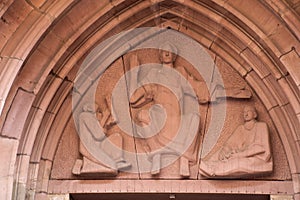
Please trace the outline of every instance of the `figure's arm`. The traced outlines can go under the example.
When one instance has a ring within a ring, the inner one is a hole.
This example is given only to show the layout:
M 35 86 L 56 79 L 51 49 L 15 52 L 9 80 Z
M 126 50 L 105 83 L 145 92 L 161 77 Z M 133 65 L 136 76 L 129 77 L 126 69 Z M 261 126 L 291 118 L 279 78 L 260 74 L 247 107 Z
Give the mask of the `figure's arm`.
M 236 152 L 234 155 L 234 157 L 252 157 L 265 153 L 265 151 L 264 147 L 258 144 L 252 144 L 248 146 L 245 150 L 240 152 Z
M 100 141 L 104 140 L 106 137 L 106 136 L 103 129 L 100 125 L 95 115 L 94 117 L 93 114 L 88 114 L 90 115 L 81 115 L 80 126 L 85 126 L 86 129 L 92 136 L 95 140 Z M 86 133 L 80 133 L 83 134 L 88 134 Z
M 235 157 L 254 157 L 256 156 L 265 161 L 269 160 L 271 156 L 270 151 L 270 144 L 269 137 L 268 128 L 266 124 L 261 122 L 257 122 L 260 124 L 257 124 L 257 132 L 256 134 L 254 143 L 249 145 L 244 151 L 238 152 L 235 155 Z
M 219 155 L 218 159 L 221 160 L 225 160 L 229 159 L 232 155 L 233 153 L 232 149 L 227 146 L 225 146 L 219 151 Z
M 150 84 L 147 88 L 147 86 L 143 86 L 137 90 L 131 98 L 130 103 L 131 107 L 134 108 L 140 108 L 149 103 L 153 101 L 154 91 L 153 93 L 154 89 L 155 86 L 150 86 Z
M 238 148 L 238 142 L 240 141 L 239 134 L 242 130 L 242 126 L 241 125 L 237 127 L 224 144 L 224 145 L 219 152 L 219 160 L 226 160 L 232 157 L 236 152 Z
M 196 95 L 199 104 L 205 104 L 209 102 L 209 96 L 208 92 L 206 88 L 206 84 L 203 82 L 199 80 L 188 71 L 185 67 L 179 66 L 180 67 L 176 67 L 177 71 L 181 74 L 192 87 Z M 188 88 L 185 92 L 189 90 Z
M 189 78 L 189 76 L 191 76 L 188 72 L 185 67 L 181 66 L 179 66 L 175 68 L 187 81 Z

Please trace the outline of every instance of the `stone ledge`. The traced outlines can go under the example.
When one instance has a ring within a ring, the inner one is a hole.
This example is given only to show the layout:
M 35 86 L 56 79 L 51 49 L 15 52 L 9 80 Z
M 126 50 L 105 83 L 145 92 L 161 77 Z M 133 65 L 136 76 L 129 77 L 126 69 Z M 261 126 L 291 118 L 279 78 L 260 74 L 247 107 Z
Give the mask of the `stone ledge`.
M 293 200 L 293 196 L 291 195 L 271 195 L 270 199 L 273 200 Z
M 290 181 L 248 181 L 244 180 L 240 181 L 234 180 L 112 180 L 49 180 L 48 194 L 71 193 L 87 193 L 91 192 L 100 193 L 110 192 L 119 193 L 134 192 L 139 193 L 163 193 L 167 192 L 182 193 L 223 193 L 234 194 L 232 193 L 241 194 L 275 194 L 290 195 L 294 193 L 293 188 L 293 183 Z
M 294 189 L 295 193 L 300 193 L 300 173 L 296 174 L 292 174 L 293 181 L 294 185 Z

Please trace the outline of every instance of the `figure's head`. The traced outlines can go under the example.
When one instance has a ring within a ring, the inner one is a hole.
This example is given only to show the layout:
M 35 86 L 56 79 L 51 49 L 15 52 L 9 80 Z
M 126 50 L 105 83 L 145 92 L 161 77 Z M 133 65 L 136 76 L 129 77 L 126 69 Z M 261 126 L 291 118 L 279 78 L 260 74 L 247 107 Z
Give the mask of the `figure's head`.
M 244 116 L 244 120 L 246 121 L 250 121 L 257 118 L 257 112 L 254 106 L 245 106 L 243 116 Z
M 164 43 L 162 46 L 161 45 L 159 49 L 160 59 L 163 64 L 169 64 L 174 62 L 176 58 L 177 52 L 177 48 L 172 44 L 168 42 Z

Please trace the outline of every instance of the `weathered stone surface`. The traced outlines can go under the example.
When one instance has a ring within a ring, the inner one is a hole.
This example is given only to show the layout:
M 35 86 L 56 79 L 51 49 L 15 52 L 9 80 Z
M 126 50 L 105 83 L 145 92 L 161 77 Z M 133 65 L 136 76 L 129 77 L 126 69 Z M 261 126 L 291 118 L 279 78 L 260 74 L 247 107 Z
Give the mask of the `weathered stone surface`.
M 20 0 L 18 1 L 14 1 L 12 5 L 10 5 L 10 6 L 6 13 L 2 17 L 3 20 L 10 25 L 9 27 L 13 29 L 14 26 L 15 28 L 19 26 L 32 10 L 33 8 L 30 7 L 25 0 Z
M 211 48 L 212 51 L 216 53 L 226 61 L 232 64 L 240 74 L 241 76 L 245 76 L 248 72 L 252 70 L 252 69 L 246 61 L 241 58 L 235 55 L 237 54 L 235 52 L 233 55 L 227 54 L 229 53 L 222 48 L 216 43 L 213 43 L 210 48 Z
M 296 141 L 300 141 L 300 135 L 298 133 L 300 129 L 300 121 L 298 119 L 297 115 L 295 115 L 293 108 L 290 103 L 285 105 L 280 108 L 282 109 L 284 113 L 288 123 L 291 128 L 292 134 Z
M 41 160 L 39 166 L 39 171 L 38 175 L 36 192 L 44 192 L 46 193 L 48 189 L 48 183 L 50 176 L 52 164 L 52 162 L 47 160 Z
M 16 160 L 16 157 L 18 142 L 17 140 L 0 137 L 0 159 L 2 163 L 0 166 L 0 199 L 11 199 L 13 191 L 14 168 Z
M 46 160 L 50 160 L 53 161 L 55 155 L 56 149 L 62 134 L 69 120 L 69 118 L 72 114 L 72 107 L 71 96 L 69 96 L 65 101 L 60 111 L 55 117 L 53 120 L 48 122 L 52 123 L 51 128 L 42 133 L 44 138 L 43 137 L 45 143 L 42 143 L 43 146 L 41 146 L 37 155 L 36 159 L 40 159 L 41 157 Z
M 32 195 L 31 193 L 29 199 L 42 200 L 49 200 L 49 196 L 47 194 L 43 193 L 34 193 L 36 194 L 32 193 Z
M 0 99 L 2 100 L 3 104 L 1 104 L 0 111 L 1 114 L 2 112 L 4 104 L 4 103 L 7 99 L 7 97 L 8 93 L 12 86 L 14 79 L 14 78 L 17 74 L 23 63 L 23 60 L 16 58 L 2 58 L 0 64 L 0 76 L 1 84 L 3 84 L 3 87 L 0 88 Z M 8 112 L 8 107 L 6 107 L 5 111 Z M 8 66 L 14 66 L 12 67 L 6 67 Z
M 277 55 L 278 57 L 287 52 L 289 52 L 292 48 L 296 48 L 298 52 L 299 50 L 299 41 L 295 36 L 294 34 L 287 30 L 287 27 L 283 24 L 278 25 L 276 28 L 268 37 L 271 41 L 278 49 L 281 54 L 281 55 Z
M 38 108 L 32 108 L 30 111 L 28 116 L 33 120 L 31 120 L 26 122 L 27 130 L 22 136 L 20 140 L 20 144 L 18 149 L 18 153 L 20 154 L 31 155 L 32 157 L 33 153 L 32 150 L 37 138 L 36 138 L 38 130 L 39 130 L 40 124 L 41 123 L 44 116 L 44 111 Z M 47 113 L 50 115 L 52 114 Z M 44 125 L 41 126 L 44 127 Z
M 278 82 L 282 89 L 285 93 L 285 94 L 288 98 L 289 101 L 293 108 L 295 112 L 296 113 L 300 113 L 300 104 L 298 99 L 297 98 L 297 93 L 296 95 L 290 86 L 287 80 L 288 79 L 284 77 L 280 79 L 279 78 Z M 299 93 L 298 94 L 299 96 Z
M 258 75 L 256 72 L 252 71 L 250 73 L 249 72 L 245 78 L 254 89 L 264 104 L 268 110 L 278 105 L 274 97 L 270 91 L 266 86 L 262 80 Z
M 75 30 L 81 27 L 78 27 L 85 21 L 87 21 L 87 17 L 91 17 L 85 13 L 90 13 L 95 12 L 95 9 L 104 8 L 109 4 L 109 0 L 105 0 L 100 2 L 89 1 L 84 4 L 86 6 L 82 6 L 82 4 L 79 4 L 75 6 L 74 7 L 67 15 L 69 19 L 74 26 L 73 29 Z
M 287 54 L 283 55 L 280 60 L 283 62 L 289 72 L 289 73 L 294 80 L 297 85 L 299 85 L 300 83 L 300 58 L 298 54 L 297 55 L 295 51 L 292 51 Z
M 55 53 L 59 51 L 61 49 L 65 49 L 61 47 L 64 45 L 64 41 L 57 35 L 53 32 L 50 32 L 45 39 L 41 42 L 41 47 L 44 48 L 40 51 L 47 55 L 47 53 Z M 46 56 L 49 57 L 51 56 Z
M 66 42 L 71 37 L 74 32 L 74 30 L 72 26 L 73 25 L 69 19 L 67 18 L 69 17 L 65 17 L 56 24 L 55 25 L 53 28 L 53 34 L 54 34 L 62 40 Z M 64 28 L 66 27 L 70 27 L 68 29 Z
M 47 197 L 47 200 L 69 200 L 70 199 L 69 194 L 64 194 L 66 195 L 62 194 L 58 194 L 60 195 L 47 195 L 48 199 Z
M 252 64 L 252 67 L 261 79 L 262 79 L 270 74 L 270 72 L 266 66 L 266 64 L 256 55 L 250 49 L 246 48 L 246 50 L 245 48 L 241 54 L 241 55 L 245 60 Z
M 0 9 L 0 16 L 2 16 L 13 2 L 13 0 L 4 0 L 1 2 Z
M 37 185 L 38 176 L 39 168 L 39 163 L 30 163 L 29 167 L 28 176 L 28 193 L 34 193 L 36 189 Z
M 250 21 L 249 23 L 253 31 L 261 37 L 272 49 L 278 57 L 282 54 L 289 51 L 293 44 L 298 44 L 297 40 L 291 32 L 287 30 L 287 28 L 284 23 L 281 22 L 278 18 L 272 17 L 273 13 L 265 8 L 263 4 L 257 4 L 257 1 L 228 1 L 228 5 L 229 5 L 235 8 L 239 7 L 239 11 L 233 10 L 235 13 L 235 15 L 243 19 L 247 18 L 246 19 Z M 255 12 L 252 11 L 255 10 Z
M 30 156 L 26 155 L 19 155 L 17 156 L 16 167 L 15 177 L 14 190 L 14 198 L 23 199 L 25 199 L 26 195 L 26 186 L 28 173 Z
M 27 4 L 25 0 L 15 1 L 7 1 L 7 0 L 3 2 L 2 1 L 0 6 L 3 5 L 3 8 L 0 7 L 0 14 L 1 18 L 0 25 L 1 26 L 0 33 L 2 33 L 4 37 L 3 43 L 0 43 L 0 48 L 1 50 L 10 37 L 17 29 L 20 25 L 22 23 L 32 10 L 32 8 Z M 5 11 L 6 11 L 3 15 L 3 17 L 1 13 Z
M 36 163 L 40 161 L 42 152 L 44 147 L 44 145 L 48 135 L 47 134 L 48 132 L 51 128 L 52 123 L 55 117 L 55 115 L 51 113 L 46 112 L 44 116 L 44 113 L 40 111 L 37 111 L 37 117 L 43 117 L 43 118 L 40 125 L 40 119 L 36 119 L 31 126 L 32 126 L 32 131 L 37 131 L 35 132 L 34 132 L 28 136 L 28 145 L 30 144 L 33 146 L 29 147 L 25 147 L 24 150 L 26 150 L 30 152 L 31 156 L 31 162 L 36 162 Z M 31 139 L 35 137 L 35 140 Z
M 70 92 L 72 89 L 73 84 L 70 81 L 64 80 L 61 84 L 59 88 L 55 92 L 55 94 L 52 100 L 47 109 L 47 111 L 56 114 L 59 110 L 59 109 L 66 97 Z
M 292 152 L 298 152 L 294 138 L 292 138 L 292 134 L 288 125 L 287 121 L 283 118 L 281 116 L 283 115 L 282 111 L 279 107 L 275 107 L 270 110 L 269 113 L 279 133 L 286 133 L 285 135 L 281 134 L 280 136 L 283 144 L 285 147 L 285 151 L 287 155 L 290 162 L 294 164 L 292 165 L 290 164 L 289 168 L 290 166 L 291 173 L 297 173 L 300 168 L 299 164 L 296 164 L 299 162 L 295 160 L 295 159 Z
M 61 88 L 62 87 L 60 87 L 63 81 L 61 78 L 55 76 L 55 75 L 49 74 L 51 75 L 48 75 L 39 93 L 38 93 L 36 98 L 33 104 L 33 106 L 38 108 L 44 112 L 47 110 L 49 105 L 53 99 L 53 96 L 56 95 L 57 90 Z M 59 105 L 60 107 L 60 104 Z
M 28 0 L 29 4 L 35 7 L 36 8 L 40 8 L 46 1 L 47 0 Z
M 263 49 L 263 48 L 253 41 L 248 47 L 248 49 L 252 49 L 251 50 L 260 61 L 254 61 L 256 66 L 257 64 L 261 67 L 259 70 L 263 73 L 269 71 L 269 73 L 277 79 L 281 78 L 282 76 L 287 75 L 288 72 L 287 71 L 283 64 L 278 60 L 276 59 L 272 59 Z M 264 65 L 262 65 L 258 64 L 260 63 Z
M 32 66 L 30 67 L 25 67 L 22 71 L 22 79 L 18 79 L 18 83 L 20 86 L 28 91 L 33 91 L 36 93 L 38 92 L 40 88 L 43 83 L 47 83 L 48 80 L 46 79 L 51 69 L 47 67 L 53 62 L 54 62 L 50 56 L 49 55 L 49 51 L 42 47 L 40 47 L 34 51 L 33 56 L 27 60 L 27 66 Z M 33 72 L 31 71 L 31 67 L 33 67 L 38 70 L 36 70 Z
M 19 89 L 14 99 L 2 130 L 2 135 L 4 135 L 10 137 L 19 139 L 21 136 L 27 116 L 29 112 L 33 101 L 35 96 L 33 93 L 29 93 L 21 89 Z
M 257 1 L 232 1 L 232 0 L 227 2 L 227 4 L 235 8 L 239 8 L 239 12 L 235 13 L 238 17 L 242 18 L 246 18 L 252 22 L 257 27 L 253 26 L 252 28 L 260 35 L 262 31 L 265 35 L 269 35 L 276 27 L 279 22 L 280 21 L 276 18 L 272 17 L 273 14 L 268 9 L 267 11 L 263 5 L 264 4 L 257 4 Z
M 292 178 L 294 187 L 294 192 L 296 193 L 300 193 L 300 173 L 296 173 L 298 174 L 292 174 Z
M 62 14 L 62 11 L 63 13 L 65 9 L 69 9 L 67 8 L 75 1 L 73 0 L 66 0 L 64 1 L 55 1 L 53 2 L 45 1 L 45 4 L 39 9 L 43 12 L 41 13 L 46 13 L 46 16 L 53 20 Z M 40 0 L 33 0 L 36 1 L 42 1 Z M 86 5 L 85 3 L 84 5 Z
M 38 39 L 46 28 L 50 25 L 51 21 L 49 18 L 43 17 L 45 16 L 41 13 L 37 11 L 33 10 L 19 27 L 14 34 L 14 40 L 9 40 L 6 45 L 3 49 L 2 51 L 2 55 L 10 56 L 15 57 L 21 58 L 25 58 L 28 54 L 34 45 L 38 40 Z M 30 7 L 28 4 L 26 5 Z M 40 27 L 38 28 L 35 27 Z
M 66 181 L 56 180 L 49 180 L 49 192 L 52 193 L 84 193 L 95 191 L 99 193 L 111 193 L 114 188 L 121 188 L 121 192 L 150 193 L 160 192 L 165 193 L 185 193 L 187 192 L 186 188 L 190 187 L 191 193 L 218 193 L 222 194 L 227 193 L 231 194 L 236 193 L 241 193 L 241 191 L 247 191 L 248 194 L 279 194 L 277 193 L 286 194 L 293 194 L 292 181 L 252 181 L 250 180 L 246 181 L 226 180 L 228 181 L 220 180 L 199 180 L 195 181 L 187 180 L 117 180 L 113 181 L 109 180 L 70 180 Z
M 271 195 L 270 199 L 273 200 L 295 200 L 292 195 Z
M 285 105 L 288 103 L 288 99 L 287 97 L 282 90 L 280 86 L 276 80 L 271 74 L 263 79 L 263 81 L 268 89 L 269 89 L 280 106 Z

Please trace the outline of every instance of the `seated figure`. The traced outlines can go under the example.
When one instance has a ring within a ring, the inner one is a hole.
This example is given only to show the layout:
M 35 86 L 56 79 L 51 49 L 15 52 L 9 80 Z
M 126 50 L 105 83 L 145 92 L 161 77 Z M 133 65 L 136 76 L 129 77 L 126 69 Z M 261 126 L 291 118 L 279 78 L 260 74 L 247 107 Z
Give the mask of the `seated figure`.
M 168 155 L 180 156 L 179 174 L 183 177 L 190 177 L 190 163 L 195 164 L 197 159 L 197 142 L 191 143 L 199 138 L 197 136 L 200 117 L 198 113 L 198 101 L 192 89 L 188 84 L 188 78 L 192 79 L 186 68 L 182 66 L 175 65 L 175 61 L 177 57 L 177 49 L 173 44 L 166 42 L 160 47 L 159 52 L 160 65 L 156 65 L 150 68 L 141 68 L 138 77 L 138 83 L 142 86 L 137 94 L 137 98 L 130 102 L 131 108 L 142 110 L 136 118 L 145 128 L 141 131 L 137 128 L 140 138 L 144 138 L 144 142 L 146 151 L 150 151 L 149 156 L 149 160 L 151 163 L 151 175 L 159 175 L 162 167 L 162 158 Z M 166 121 L 163 127 L 160 127 L 163 117 L 162 109 L 165 109 L 166 115 Z M 148 133 L 159 131 L 149 140 Z M 153 107 L 149 112 L 146 105 L 150 103 Z M 152 125 L 147 129 L 145 126 Z M 161 109 L 156 105 L 161 105 Z M 182 107 L 182 114 L 180 109 Z M 188 150 L 185 149 L 189 146 Z M 159 82 L 159 84 L 154 83 Z
M 131 167 L 131 164 L 124 159 L 122 150 L 123 140 L 122 136 L 118 133 L 114 133 L 108 136 L 105 134 L 106 130 L 100 126 L 99 122 L 93 109 L 93 105 L 88 104 L 83 106 L 83 112 L 79 116 L 79 121 L 78 125 L 80 138 L 79 151 L 82 156 L 82 159 L 77 159 L 72 171 L 72 173 L 78 175 L 101 174 L 105 174 L 116 175 L 119 170 Z M 89 150 L 92 149 L 92 152 Z
M 257 113 L 255 108 L 251 106 L 246 106 L 244 109 L 244 124 L 239 126 L 235 130 L 225 143 L 221 149 L 216 152 L 217 156 L 211 156 L 217 159 L 203 159 L 200 164 L 200 175 L 207 177 L 226 177 L 231 178 L 240 177 L 244 177 L 268 173 L 272 172 L 273 166 L 268 129 L 267 124 L 263 122 L 256 121 Z

